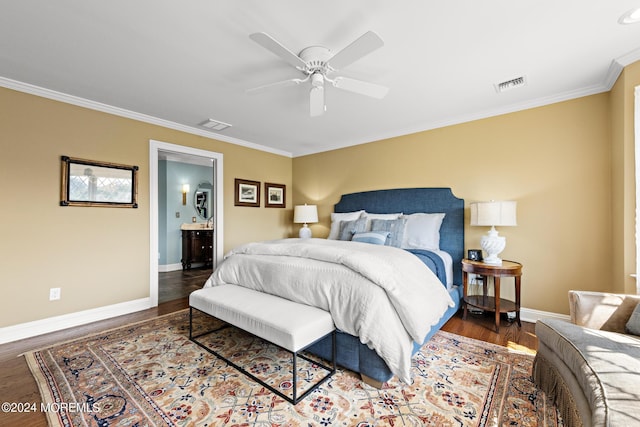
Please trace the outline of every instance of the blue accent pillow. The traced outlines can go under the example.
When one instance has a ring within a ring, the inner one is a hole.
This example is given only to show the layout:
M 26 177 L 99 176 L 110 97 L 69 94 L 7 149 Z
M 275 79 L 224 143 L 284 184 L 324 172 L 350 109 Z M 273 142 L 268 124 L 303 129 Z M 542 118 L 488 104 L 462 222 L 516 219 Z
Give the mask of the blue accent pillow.
M 352 240 L 353 235 L 357 233 L 364 232 L 366 228 L 367 220 L 366 218 L 358 218 L 360 219 L 349 221 L 342 221 L 340 224 L 340 230 L 338 238 L 340 240 L 344 240 L 348 241 Z
M 390 233 L 391 232 L 370 231 L 372 232 L 365 232 L 355 233 L 352 238 L 352 241 L 357 242 L 367 243 L 381 245 L 385 245 L 387 239 Z
M 400 247 L 402 243 L 403 239 L 406 221 L 406 218 L 399 218 L 394 220 L 387 220 L 375 219 L 371 221 L 371 231 L 389 231 L 389 236 L 387 241 L 385 244 L 389 246 Z
M 635 308 L 626 324 L 625 329 L 627 333 L 635 335 L 640 336 L 640 303 Z

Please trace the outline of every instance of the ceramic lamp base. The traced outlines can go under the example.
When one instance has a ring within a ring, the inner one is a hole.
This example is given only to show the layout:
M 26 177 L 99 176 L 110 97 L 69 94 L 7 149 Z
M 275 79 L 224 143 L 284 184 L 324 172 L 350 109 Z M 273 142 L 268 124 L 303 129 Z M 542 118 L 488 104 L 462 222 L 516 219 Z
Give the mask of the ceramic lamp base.
M 311 230 L 306 223 L 305 223 L 299 232 L 299 237 L 305 239 L 311 238 L 312 236 L 312 232 Z
M 499 236 L 497 232 L 493 226 L 487 235 L 481 237 L 481 246 L 483 250 L 488 254 L 483 260 L 484 264 L 497 265 L 502 265 L 502 260 L 498 256 L 504 249 L 506 245 L 506 241 L 505 237 Z

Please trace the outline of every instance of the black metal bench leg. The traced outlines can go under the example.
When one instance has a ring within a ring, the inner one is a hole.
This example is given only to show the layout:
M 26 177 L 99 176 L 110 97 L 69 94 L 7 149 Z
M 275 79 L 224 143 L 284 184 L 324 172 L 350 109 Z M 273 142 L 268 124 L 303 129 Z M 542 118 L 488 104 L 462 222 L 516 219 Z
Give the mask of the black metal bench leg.
M 297 357 L 298 353 L 297 352 L 293 352 L 293 393 L 292 397 L 293 403 L 294 405 L 298 403 L 297 394 Z

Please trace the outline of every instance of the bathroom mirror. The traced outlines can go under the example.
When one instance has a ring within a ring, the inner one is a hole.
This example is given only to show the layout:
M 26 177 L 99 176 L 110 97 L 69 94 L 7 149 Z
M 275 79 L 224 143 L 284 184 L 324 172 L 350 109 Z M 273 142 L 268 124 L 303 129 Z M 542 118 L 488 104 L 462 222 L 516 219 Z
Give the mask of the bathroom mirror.
M 212 216 L 212 191 L 213 187 L 211 183 L 206 181 L 200 183 L 197 187 L 194 194 L 194 205 L 199 217 L 202 219 L 207 220 Z

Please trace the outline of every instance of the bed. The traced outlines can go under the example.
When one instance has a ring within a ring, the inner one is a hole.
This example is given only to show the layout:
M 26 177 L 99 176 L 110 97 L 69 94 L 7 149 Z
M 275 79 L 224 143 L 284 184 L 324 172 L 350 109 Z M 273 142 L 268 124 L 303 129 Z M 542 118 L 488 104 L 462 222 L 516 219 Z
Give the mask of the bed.
M 427 250 L 418 248 L 402 249 L 364 243 L 333 241 L 329 239 L 285 239 L 266 243 L 258 242 L 232 250 L 204 286 L 209 286 L 231 282 L 320 307 L 331 312 L 339 329 L 337 340 L 339 365 L 360 374 L 365 382 L 379 388 L 394 375 L 406 382 L 410 381 L 406 359 L 416 352 L 460 308 L 462 274 L 460 262 L 464 251 L 464 201 L 454 196 L 449 188 L 405 188 L 344 194 L 334 208 L 336 219 L 342 214 L 365 211 L 370 218 L 387 219 L 385 215 L 402 213 L 405 217 L 414 214 L 444 214 L 439 230 L 439 250 Z M 376 330 L 392 326 L 394 321 L 385 320 L 390 315 L 398 316 L 406 329 L 405 333 L 385 334 L 386 338 L 374 337 L 359 325 L 341 328 L 344 313 L 364 311 L 352 317 L 373 317 L 367 320 L 367 327 Z M 375 281 L 382 276 L 380 288 L 375 287 L 374 297 L 381 294 L 390 300 L 389 307 L 368 295 L 361 300 L 345 290 L 346 297 L 338 297 L 343 288 L 328 288 L 326 283 L 337 286 L 364 288 L 364 282 Z M 315 344 L 308 351 L 325 358 L 331 357 L 331 341 L 326 339 Z M 420 296 L 413 297 L 415 288 L 402 288 L 420 280 L 429 282 L 429 288 L 420 289 Z M 316 286 L 327 300 L 309 302 L 306 294 Z M 368 274 L 374 267 L 384 269 L 387 263 L 396 269 L 386 275 Z M 343 265 L 333 267 L 335 261 L 348 264 L 349 272 L 333 277 L 333 269 L 345 269 Z M 300 264 L 307 268 L 308 263 L 315 263 L 309 272 L 296 270 Z M 232 270 L 234 262 L 244 261 Z M 402 347 L 397 356 L 395 347 Z M 296 280 L 292 286 L 284 284 Z M 383 220 L 379 224 L 392 222 Z M 340 280 L 350 284 L 340 284 Z M 372 323 L 378 320 L 378 326 Z

